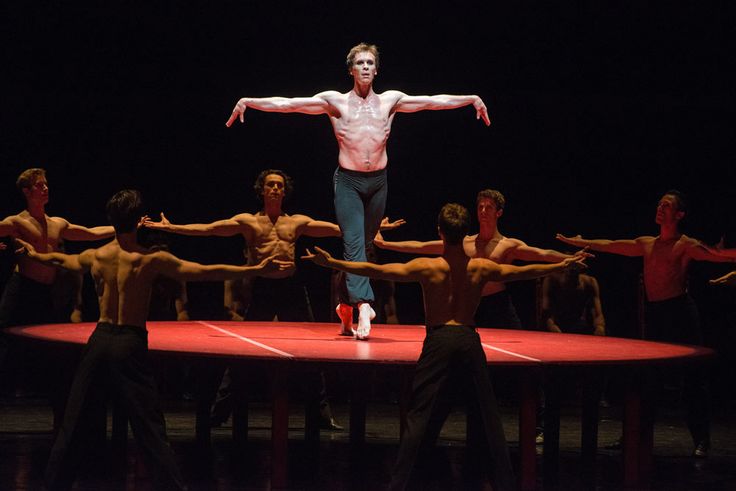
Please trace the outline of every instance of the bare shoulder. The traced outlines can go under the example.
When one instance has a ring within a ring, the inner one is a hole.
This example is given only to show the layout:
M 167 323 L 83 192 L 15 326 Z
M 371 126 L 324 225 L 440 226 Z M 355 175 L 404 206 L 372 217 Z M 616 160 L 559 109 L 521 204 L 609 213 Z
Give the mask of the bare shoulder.
M 654 242 L 657 238 L 658 237 L 650 236 L 641 236 L 636 238 L 635 237 L 634 241 L 641 244 L 650 244 Z
M 249 225 L 254 223 L 256 219 L 255 215 L 251 213 L 241 213 L 232 217 L 231 221 L 232 220 L 241 224 L 245 225 Z
M 383 103 L 389 103 L 393 104 L 397 102 L 401 99 L 409 95 L 405 93 L 397 90 L 388 90 L 381 93 L 376 94 Z
M 328 91 L 323 91 L 316 94 L 313 97 L 322 99 L 331 104 L 340 102 L 347 99 L 348 93 L 341 93 L 335 90 L 326 90 Z
M 498 263 L 486 258 L 472 258 L 468 264 L 468 271 L 496 271 L 499 267 Z
M 682 234 L 678 242 L 679 242 L 690 247 L 698 247 L 703 245 L 703 243 L 699 240 L 695 238 Z
M 55 216 L 53 217 L 47 217 L 47 220 L 52 223 L 60 227 L 65 228 L 69 226 L 70 222 L 62 217 Z
M 499 245 L 503 245 L 506 248 L 516 248 L 528 245 L 523 241 L 519 239 L 503 236 L 502 237 L 499 242 Z

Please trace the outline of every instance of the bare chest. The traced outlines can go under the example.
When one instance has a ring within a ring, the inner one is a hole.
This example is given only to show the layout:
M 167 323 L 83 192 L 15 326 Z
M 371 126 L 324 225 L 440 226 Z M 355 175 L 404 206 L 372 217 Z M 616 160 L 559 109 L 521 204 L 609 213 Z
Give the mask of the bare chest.
M 20 238 L 30 243 L 40 252 L 48 252 L 57 251 L 61 232 L 61 225 L 50 219 L 39 221 L 32 217 L 27 217 L 19 221 L 18 227 Z

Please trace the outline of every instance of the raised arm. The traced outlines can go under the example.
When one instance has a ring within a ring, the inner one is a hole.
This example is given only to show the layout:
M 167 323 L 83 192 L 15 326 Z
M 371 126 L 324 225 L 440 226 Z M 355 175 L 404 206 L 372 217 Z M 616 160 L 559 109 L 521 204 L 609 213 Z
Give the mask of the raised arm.
M 106 239 L 114 236 L 115 232 L 113 226 L 99 226 L 90 228 L 79 225 L 73 224 L 62 218 L 55 217 L 54 220 L 60 220 L 63 224 L 62 230 L 60 235 L 62 239 L 76 241 L 90 241 Z
M 83 273 L 89 270 L 94 254 L 94 250 L 87 250 L 79 254 L 71 255 L 57 252 L 43 253 L 38 253 L 31 244 L 21 239 L 15 239 L 18 246 L 15 252 L 19 255 L 24 255 L 42 264 L 63 268 L 75 272 Z
M 226 127 L 230 127 L 235 120 L 239 119 L 242 124 L 244 121 L 244 114 L 247 108 L 250 108 L 266 112 L 295 113 L 300 113 L 313 115 L 324 114 L 339 116 L 337 110 L 329 101 L 330 95 L 337 95 L 337 92 L 331 91 L 327 91 L 315 95 L 311 97 L 296 97 L 292 98 L 280 97 L 252 98 L 241 98 L 236 104 L 229 119 L 226 123 Z
M 307 249 L 306 254 L 302 259 L 311 261 L 318 265 L 345 272 L 369 277 L 370 278 L 404 282 L 417 281 L 421 280 L 421 268 L 419 267 L 419 259 L 404 263 L 376 264 L 368 262 L 356 262 L 340 260 L 334 258 L 324 250 L 316 246 L 314 254 Z
M 429 96 L 425 95 L 417 96 L 412 96 L 399 92 L 399 98 L 394 106 L 395 112 L 410 113 L 425 110 L 445 110 L 458 108 L 471 105 L 476 109 L 476 119 L 482 119 L 487 126 L 491 124 L 486 107 L 481 98 L 476 95 L 445 95 L 447 94 Z
M 165 251 L 158 251 L 152 257 L 153 265 L 158 273 L 182 281 L 221 281 L 246 277 L 292 268 L 294 264 L 290 261 L 281 261 L 272 256 L 265 259 L 257 265 L 249 266 L 240 266 L 221 264 L 208 265 L 182 260 Z
M 158 222 L 151 221 L 149 217 L 144 217 L 143 226 L 153 229 L 160 230 L 183 235 L 194 236 L 219 236 L 224 237 L 237 235 L 243 233 L 249 226 L 248 214 L 235 215 L 235 217 L 204 224 L 193 224 L 179 225 L 171 223 L 162 212 L 160 215 L 161 220 Z
M 588 239 L 584 239 L 579 235 L 572 237 L 567 237 L 557 233 L 556 238 L 565 243 L 578 247 L 587 247 L 591 250 L 612 253 L 631 257 L 644 255 L 644 246 L 642 238 L 627 240 Z

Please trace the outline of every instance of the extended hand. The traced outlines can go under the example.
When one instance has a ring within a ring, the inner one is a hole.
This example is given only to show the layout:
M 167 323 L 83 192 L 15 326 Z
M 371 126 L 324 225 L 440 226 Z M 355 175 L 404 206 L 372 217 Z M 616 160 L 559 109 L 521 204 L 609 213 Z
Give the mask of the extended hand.
M 567 258 L 563 261 L 564 267 L 567 269 L 571 269 L 574 271 L 580 271 L 588 268 L 584 261 L 585 261 L 586 257 L 581 255 L 577 255 Z
M 273 255 L 268 257 L 263 260 L 258 264 L 259 272 L 265 274 L 282 271 L 290 269 L 294 267 L 294 262 L 276 259 L 277 255 Z
M 15 254 L 18 255 L 31 255 L 36 253 L 34 246 L 27 242 L 19 238 L 14 239 L 16 245 Z
M 391 230 L 399 227 L 405 224 L 407 222 L 403 219 L 398 219 L 392 222 L 390 220 L 388 217 L 384 217 L 381 222 L 379 227 L 379 231 Z
M 244 98 L 238 101 L 235 106 L 230 117 L 226 123 L 226 127 L 230 127 L 234 121 L 238 118 L 242 124 L 244 121 L 244 114 L 246 110 L 247 106 Z
M 595 257 L 595 255 L 591 253 L 588 252 L 589 248 L 589 246 L 585 246 L 580 250 L 574 253 L 574 256 L 579 256 L 585 258 L 583 259 L 591 258 Z
M 579 234 L 575 236 L 571 237 L 567 237 L 563 235 L 558 233 L 556 235 L 556 239 L 571 245 L 582 247 L 586 247 L 586 241 Z
M 308 249 L 306 249 L 306 255 L 302 256 L 301 259 L 311 261 L 321 266 L 326 266 L 328 262 L 331 258 L 331 255 L 326 251 L 316 246 L 314 247 L 315 253 L 313 253 Z
M 733 271 L 723 276 L 709 281 L 710 284 L 717 285 L 732 285 L 736 284 L 736 271 Z
M 147 228 L 162 230 L 167 230 L 171 224 L 169 220 L 165 216 L 163 212 L 160 213 L 160 222 L 154 222 L 147 216 L 142 217 L 142 225 Z
M 482 119 L 488 127 L 491 123 L 486 106 L 479 96 L 473 104 L 473 105 L 476 110 L 476 119 Z

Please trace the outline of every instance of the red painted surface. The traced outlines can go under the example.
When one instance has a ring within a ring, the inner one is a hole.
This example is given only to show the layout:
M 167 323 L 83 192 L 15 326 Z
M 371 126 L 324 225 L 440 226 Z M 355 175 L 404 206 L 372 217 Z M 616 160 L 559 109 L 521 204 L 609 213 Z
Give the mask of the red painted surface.
M 339 324 L 318 323 L 193 321 L 183 322 L 149 322 L 149 350 L 195 355 L 275 359 L 292 359 L 306 361 L 400 364 L 413 364 L 419 356 L 425 334 L 424 325 L 374 325 L 369 341 L 360 341 L 338 335 Z M 603 337 L 518 330 L 478 329 L 489 363 L 504 365 L 571 364 L 625 364 L 652 363 L 711 356 L 714 352 L 707 348 L 610 337 Z M 92 322 L 79 324 L 53 324 L 11 328 L 11 332 L 21 336 L 50 341 L 84 344 L 95 326 Z

